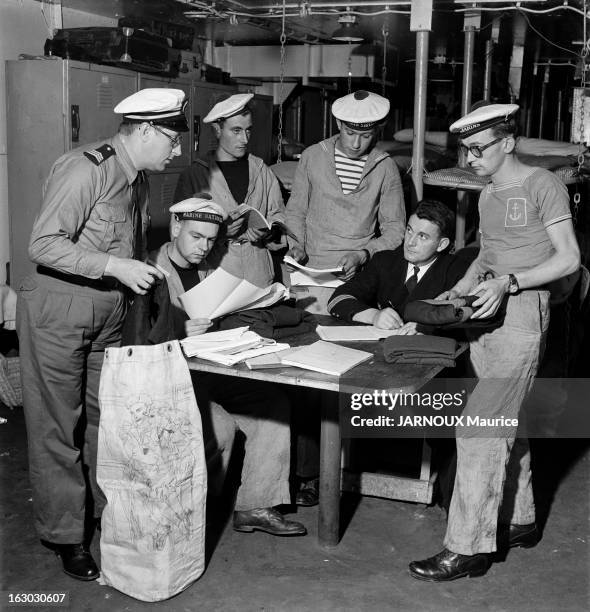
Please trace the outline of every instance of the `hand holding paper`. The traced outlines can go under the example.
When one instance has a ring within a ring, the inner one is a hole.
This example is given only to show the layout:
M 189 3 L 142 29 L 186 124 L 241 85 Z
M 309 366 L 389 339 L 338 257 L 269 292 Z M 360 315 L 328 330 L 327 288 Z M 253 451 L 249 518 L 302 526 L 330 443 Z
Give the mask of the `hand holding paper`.
M 286 225 L 283 221 L 276 220 L 271 224 L 260 211 L 247 204 L 243 204 L 230 213 L 230 219 L 236 220 L 244 217 L 248 230 L 261 230 L 272 231 L 273 227 L 276 227 L 282 233 L 287 235 L 292 238 L 296 239 L 294 234 Z
M 213 319 L 236 311 L 269 306 L 288 297 L 288 289 L 279 283 L 274 283 L 268 287 L 261 288 L 222 269 L 218 269 L 190 290 L 179 296 L 181 304 L 191 319 Z
M 325 269 L 319 269 L 303 266 L 287 254 L 283 259 L 284 263 L 293 269 L 290 273 L 291 286 L 311 286 L 338 287 L 344 282 L 337 277 L 343 272 L 343 267 L 336 267 Z

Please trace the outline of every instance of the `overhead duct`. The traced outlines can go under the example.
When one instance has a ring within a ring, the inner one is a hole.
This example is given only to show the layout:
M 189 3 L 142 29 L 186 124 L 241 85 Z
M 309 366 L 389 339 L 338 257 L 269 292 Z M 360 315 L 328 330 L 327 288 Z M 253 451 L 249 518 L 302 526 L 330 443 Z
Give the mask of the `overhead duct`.
M 337 45 L 288 45 L 285 62 L 284 78 L 289 79 L 312 78 L 330 78 L 349 77 L 349 57 L 351 77 L 379 78 L 375 73 L 375 47 L 366 45 Z M 264 80 L 278 80 L 280 61 L 280 46 L 233 46 L 227 45 L 222 48 L 217 48 L 221 68 L 235 78 L 248 78 Z

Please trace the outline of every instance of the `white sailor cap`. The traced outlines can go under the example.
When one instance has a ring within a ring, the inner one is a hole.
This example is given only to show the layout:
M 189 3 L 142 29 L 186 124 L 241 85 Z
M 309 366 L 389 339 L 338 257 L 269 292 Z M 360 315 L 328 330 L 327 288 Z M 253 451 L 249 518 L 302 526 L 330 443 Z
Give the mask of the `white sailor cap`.
M 367 130 L 372 128 L 382 122 L 389 112 L 390 106 L 389 100 L 377 94 L 363 90 L 360 90 L 337 99 L 332 105 L 332 113 L 335 118 L 343 122 L 351 128 L 359 130 Z
M 219 205 L 211 200 L 203 197 L 192 197 L 174 204 L 169 209 L 170 213 L 176 215 L 178 220 L 193 220 L 212 223 L 221 225 L 228 216 L 227 212 Z
M 203 120 L 203 123 L 211 123 L 234 116 L 240 113 L 248 103 L 254 96 L 253 93 L 234 94 L 228 98 L 217 103 L 208 113 Z
M 121 101 L 114 109 L 114 113 L 123 115 L 124 120 L 132 122 L 147 122 L 165 127 L 178 132 L 185 132 L 189 130 L 185 114 L 185 108 L 187 103 L 184 91 L 170 88 L 147 88 L 138 91 Z
M 478 108 L 472 111 L 453 123 L 449 129 L 451 133 L 457 133 L 461 138 L 469 136 L 505 122 L 518 111 L 519 106 L 515 104 L 489 104 Z

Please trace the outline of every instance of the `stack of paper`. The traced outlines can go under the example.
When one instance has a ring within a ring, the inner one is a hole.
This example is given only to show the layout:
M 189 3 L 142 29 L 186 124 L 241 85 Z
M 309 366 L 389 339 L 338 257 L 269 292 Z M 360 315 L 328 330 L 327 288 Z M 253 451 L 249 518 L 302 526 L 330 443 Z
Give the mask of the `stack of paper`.
M 268 287 L 261 288 L 222 269 L 218 269 L 190 290 L 179 296 L 180 302 L 191 319 L 201 318 L 212 319 L 241 310 L 266 307 L 288 297 L 289 292 L 281 283 L 274 283 Z
M 290 344 L 276 343 L 273 339 L 264 343 L 259 346 L 250 348 L 246 350 L 239 350 L 229 353 L 222 351 L 201 352 L 198 356 L 202 359 L 214 362 L 222 365 L 231 366 L 251 359 L 279 352 L 290 348 Z
M 291 365 L 331 375 L 339 376 L 359 364 L 373 357 L 372 353 L 342 346 L 321 340 L 292 352 L 280 359 L 284 365 Z
M 372 325 L 326 326 L 318 325 L 315 330 L 322 340 L 333 341 L 375 341 L 398 334 L 399 330 L 391 330 L 378 328 Z
M 233 329 L 215 332 L 206 333 L 201 335 L 188 337 L 180 341 L 181 345 L 186 356 L 191 357 L 200 356 L 201 352 L 250 348 L 253 344 L 258 343 L 261 338 L 257 333 L 249 331 L 249 327 L 246 326 Z
M 289 348 L 289 344 L 278 344 L 275 340 L 263 338 L 255 332 L 249 331 L 246 326 L 234 329 L 208 333 L 202 335 L 189 337 L 180 341 L 184 352 L 187 357 L 196 357 L 225 365 L 233 365 L 249 358 L 280 351 Z
M 343 281 L 337 278 L 334 274 L 341 274 L 343 271 L 342 267 L 338 267 L 326 269 L 319 269 L 303 266 L 290 256 L 285 256 L 283 260 L 288 266 L 296 269 L 290 271 L 290 280 L 291 286 L 308 286 L 337 287 L 343 284 Z

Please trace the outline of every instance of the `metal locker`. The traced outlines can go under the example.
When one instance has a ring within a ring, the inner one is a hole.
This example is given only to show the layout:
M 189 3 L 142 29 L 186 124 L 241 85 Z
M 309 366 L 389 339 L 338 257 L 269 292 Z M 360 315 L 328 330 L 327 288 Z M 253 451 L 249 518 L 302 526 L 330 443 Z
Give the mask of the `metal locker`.
M 216 103 L 236 93 L 238 88 L 231 86 L 202 82 L 195 82 L 192 87 L 191 104 L 192 110 L 189 120 L 192 125 L 192 132 L 191 157 L 193 162 L 200 157 L 204 156 L 208 151 L 216 149 L 217 145 L 217 141 L 213 129 L 210 125 L 202 123 L 202 120 Z
M 75 148 L 85 143 L 94 142 L 112 136 L 116 131 L 121 119 L 119 115 L 114 115 L 113 110 L 116 104 L 136 90 L 136 75 L 132 73 L 125 73 L 120 70 L 102 66 L 95 66 L 86 64 L 82 67 L 73 64 L 69 70 L 66 93 L 68 97 L 67 104 L 69 111 L 69 134 L 70 148 Z
M 6 61 L 7 97 L 8 189 L 10 233 L 11 282 L 15 287 L 34 267 L 28 256 L 28 245 L 33 222 L 41 204 L 43 183 L 54 161 L 68 150 L 116 133 L 120 120 L 113 112 L 106 109 L 107 101 L 115 103 L 134 92 L 137 87 L 137 74 L 122 69 L 103 67 L 53 57 L 42 60 Z
M 173 203 L 173 198 L 180 172 L 167 172 L 149 175 L 150 199 L 149 211 L 150 213 L 150 228 L 148 234 L 148 250 L 153 250 L 169 240 L 169 225 L 170 217 L 169 208 Z
M 271 164 L 277 153 L 276 141 L 273 148 L 273 139 L 271 127 L 273 112 L 273 101 L 272 96 L 269 96 L 256 94 L 250 103 L 252 110 L 253 129 L 249 144 L 249 152 L 263 159 L 266 164 Z

